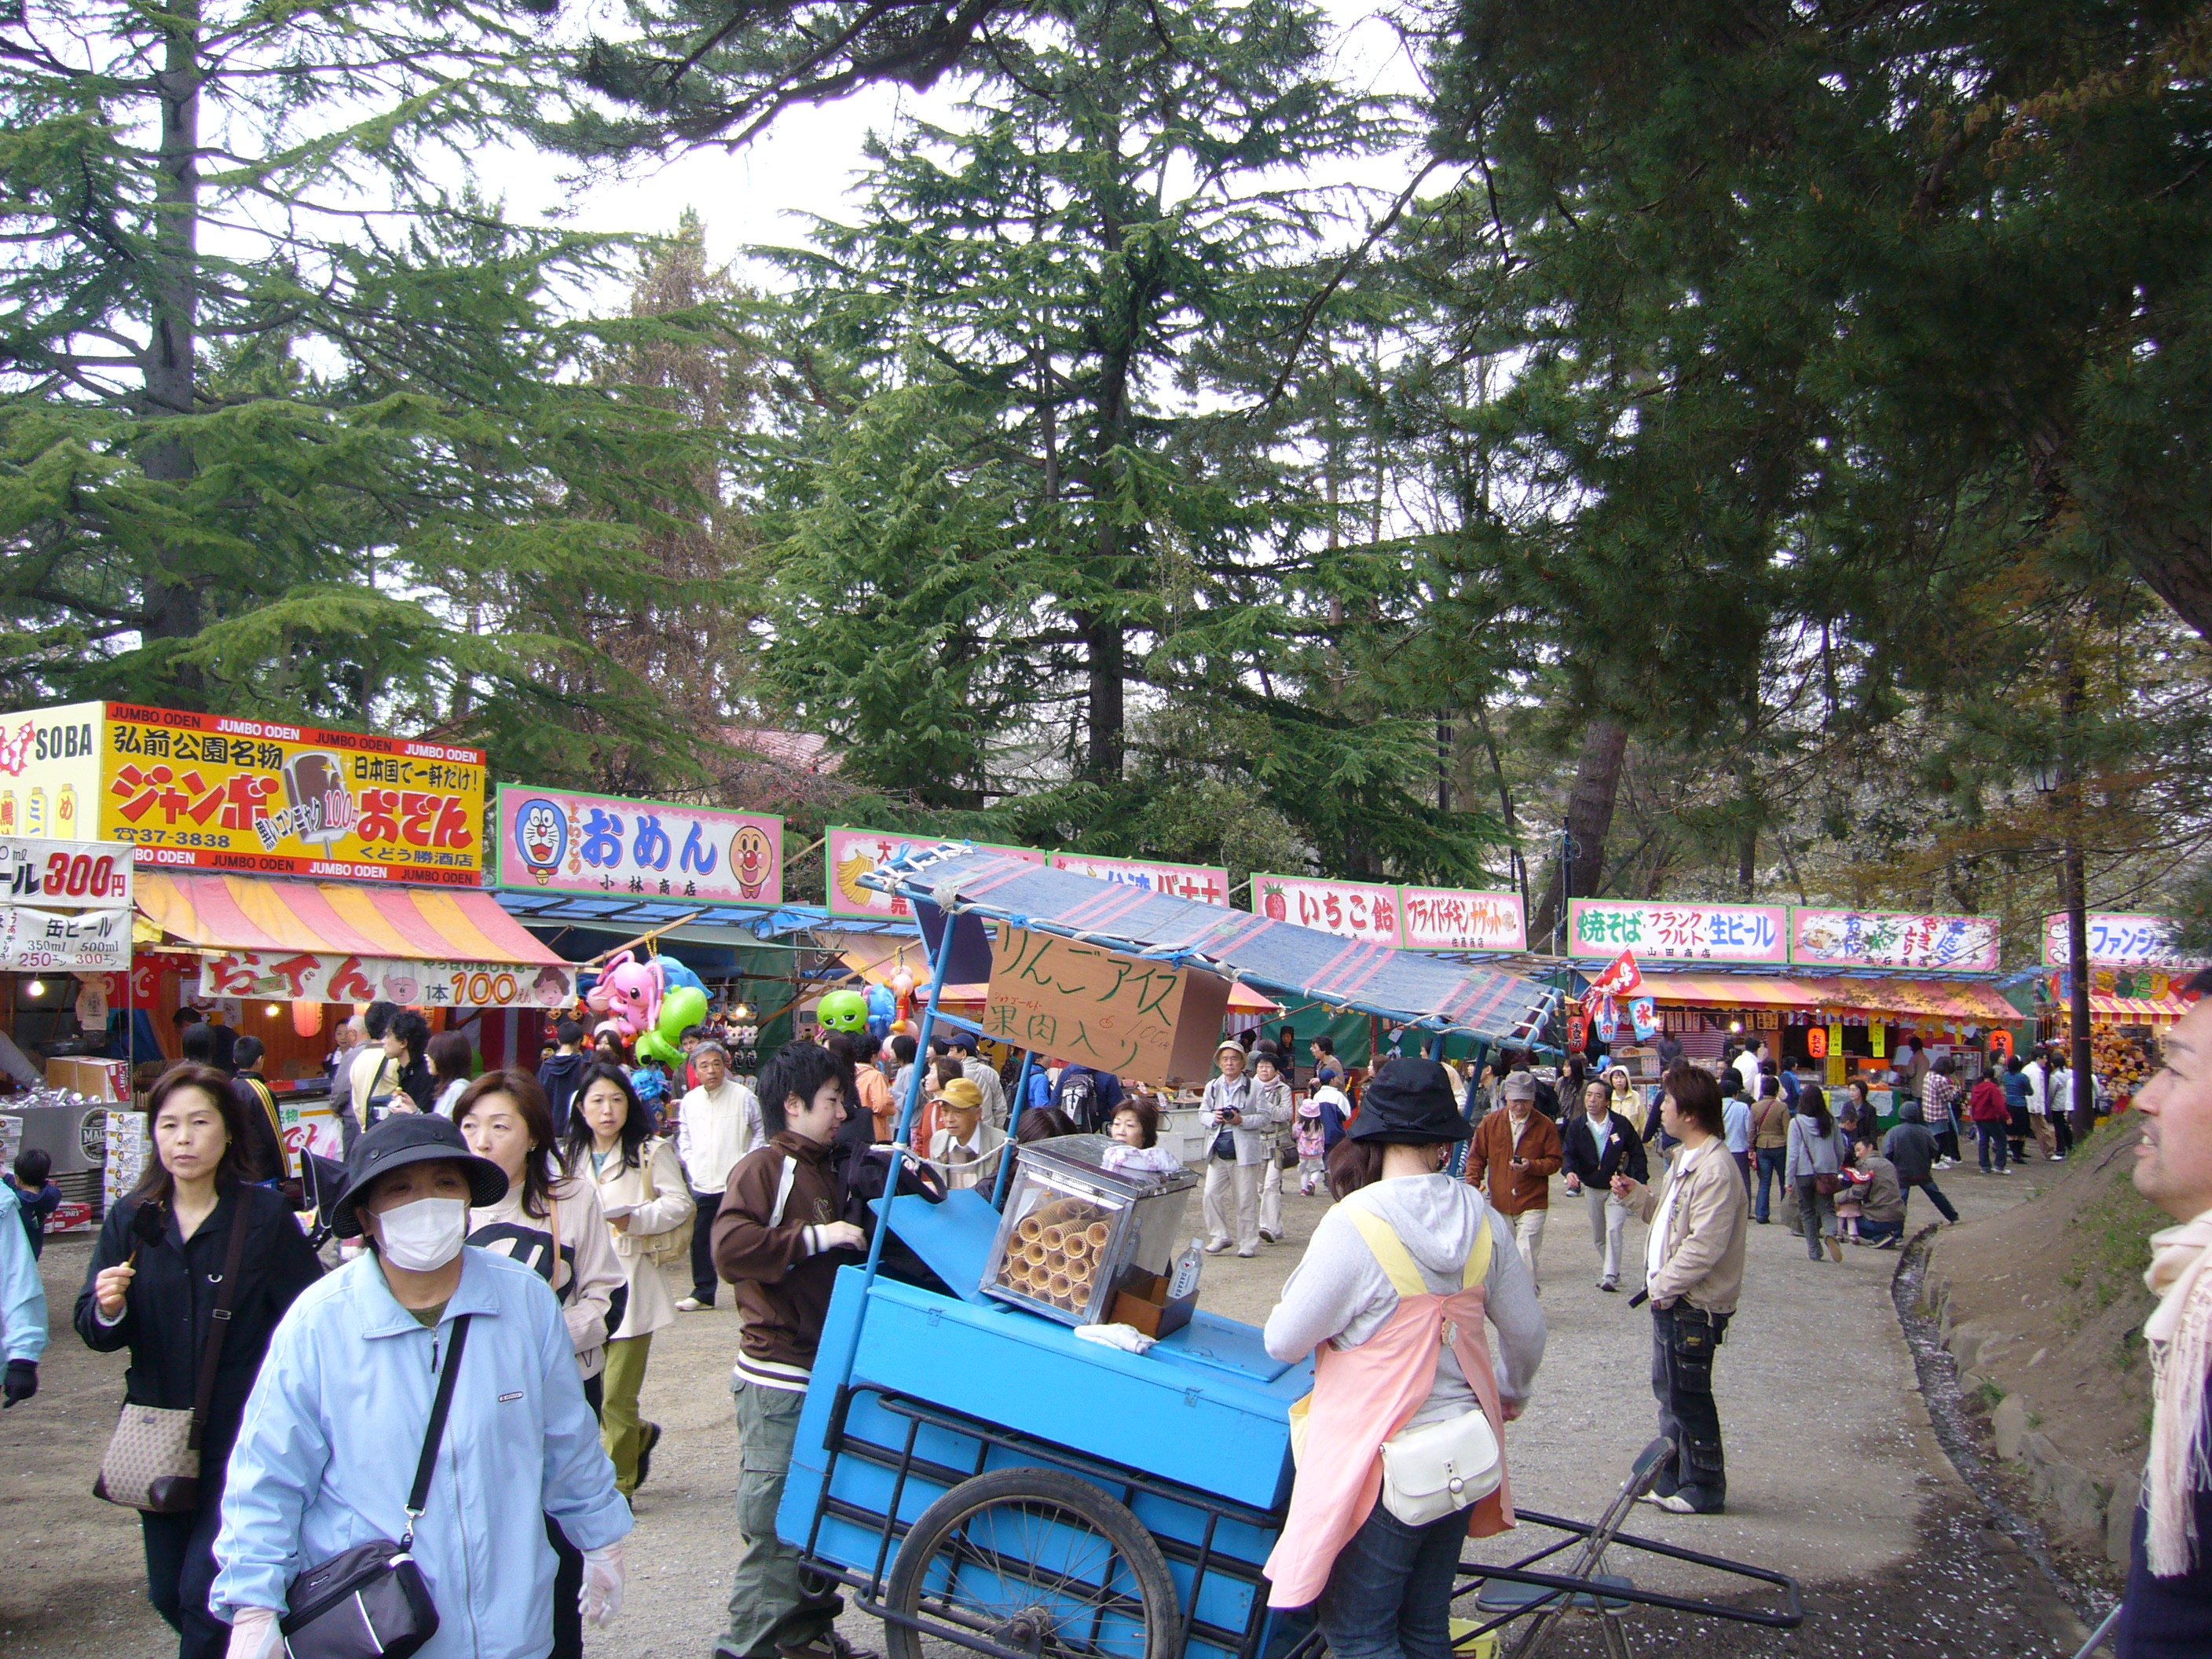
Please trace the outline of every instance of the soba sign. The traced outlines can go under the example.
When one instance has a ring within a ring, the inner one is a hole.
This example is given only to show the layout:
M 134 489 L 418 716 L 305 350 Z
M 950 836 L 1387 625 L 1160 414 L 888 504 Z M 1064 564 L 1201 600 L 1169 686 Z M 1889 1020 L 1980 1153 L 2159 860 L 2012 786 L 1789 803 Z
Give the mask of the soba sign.
M 1786 906 L 1705 905 L 1649 901 L 1575 898 L 1570 902 L 1569 954 L 1577 959 L 1613 959 L 1624 950 L 1633 951 L 1639 962 L 1673 961 L 1784 965 L 1789 959 L 1790 936 Z

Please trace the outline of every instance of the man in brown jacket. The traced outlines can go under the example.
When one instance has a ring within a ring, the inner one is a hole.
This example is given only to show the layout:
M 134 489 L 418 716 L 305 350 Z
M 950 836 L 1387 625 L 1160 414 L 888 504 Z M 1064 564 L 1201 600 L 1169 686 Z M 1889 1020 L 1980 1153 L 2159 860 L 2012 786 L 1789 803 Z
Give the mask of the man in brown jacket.
M 1562 1145 L 1556 1124 L 1544 1114 L 1534 1109 L 1536 1090 L 1533 1074 L 1518 1069 L 1508 1075 L 1498 1091 L 1504 1109 L 1486 1114 L 1476 1131 L 1466 1164 L 1468 1182 L 1485 1190 L 1492 1210 L 1511 1221 L 1515 1242 L 1528 1267 L 1532 1285 L 1537 1285 L 1539 1250 L 1548 1210 L 1550 1178 L 1562 1165 Z
M 1660 1434 L 1674 1442 L 1674 1455 L 1662 1469 L 1648 1498 L 1674 1513 L 1718 1514 L 1725 1506 L 1725 1474 L 1718 1414 L 1711 1393 L 1713 1355 L 1737 1304 L 1742 1276 L 1749 1204 L 1737 1164 L 1726 1150 L 1720 1090 L 1712 1078 L 1692 1066 L 1680 1065 L 1667 1075 L 1662 1108 L 1663 1129 L 1679 1140 L 1663 1191 L 1617 1175 L 1613 1192 L 1650 1225 L 1644 1292 L 1651 1304 L 1654 1339 L 1652 1386 L 1659 1404 Z
M 833 1627 L 842 1602 L 827 1586 L 802 1573 L 797 1550 L 777 1539 L 775 1523 L 793 1450 L 797 1428 L 839 1266 L 857 1261 L 866 1241 L 860 1227 L 839 1218 L 842 1197 L 830 1158 L 831 1144 L 854 1095 L 851 1069 L 842 1060 L 813 1043 L 793 1043 L 772 1056 L 759 1077 L 760 1113 L 769 1139 L 734 1164 L 713 1225 L 713 1257 L 718 1275 L 732 1285 L 743 1328 L 731 1385 L 740 1437 L 740 1472 L 735 1512 L 743 1552 L 734 1576 L 728 1629 L 714 1645 L 717 1659 L 849 1659 L 851 1650 Z

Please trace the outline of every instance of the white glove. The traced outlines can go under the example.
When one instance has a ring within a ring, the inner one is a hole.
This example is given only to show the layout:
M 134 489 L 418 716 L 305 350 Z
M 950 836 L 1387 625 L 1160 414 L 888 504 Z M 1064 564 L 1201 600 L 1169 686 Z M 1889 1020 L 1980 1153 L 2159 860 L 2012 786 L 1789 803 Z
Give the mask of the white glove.
M 584 1575 L 580 1596 L 580 1608 L 584 1620 L 602 1629 L 611 1625 L 621 1610 L 625 1578 L 623 1544 L 618 1541 L 605 1547 L 583 1552 Z
M 226 1650 L 226 1659 L 281 1659 L 283 1645 L 276 1611 L 255 1606 L 240 1609 L 232 1623 L 230 1641 Z

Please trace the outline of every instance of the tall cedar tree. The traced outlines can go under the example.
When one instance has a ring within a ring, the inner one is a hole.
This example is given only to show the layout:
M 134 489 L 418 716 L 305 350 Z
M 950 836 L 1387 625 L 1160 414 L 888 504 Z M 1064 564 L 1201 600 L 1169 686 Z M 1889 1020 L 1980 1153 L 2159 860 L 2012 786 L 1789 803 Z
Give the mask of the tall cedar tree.
M 1770 722 L 1760 685 L 1777 653 L 1853 644 L 1836 717 L 1879 721 L 1908 690 L 1959 698 L 1991 687 L 1956 678 L 1978 659 L 1940 648 L 1948 630 L 1981 626 L 1993 591 L 2047 594 L 2042 649 L 2087 593 L 2132 573 L 2201 633 L 2212 629 L 2212 179 L 2200 166 L 2212 119 L 2203 89 L 2212 11 L 2182 3 L 1827 7 L 1462 0 L 1441 15 L 1434 145 L 1468 170 L 1458 191 L 1421 222 L 1417 264 L 1461 326 L 1446 355 L 1500 354 L 1516 366 L 1512 392 L 1470 417 L 1511 483 L 1499 506 L 1468 514 L 1454 549 L 1489 616 L 1502 605 L 1541 629 L 1593 731 L 1577 781 L 1590 844 L 1602 846 L 1625 726 L 1700 740 L 1714 763 L 1752 762 Z M 1762 810 L 1748 777 L 1740 817 L 1749 870 Z
M 1328 599 L 1399 580 L 1396 559 L 1328 543 L 1311 465 L 1295 450 L 1310 412 L 1296 398 L 1253 416 L 1319 281 L 1314 251 L 1352 201 L 1295 180 L 1391 137 L 1388 111 L 1335 89 L 1322 72 L 1320 15 L 1288 0 L 1236 8 L 1082 0 L 999 49 L 1000 73 L 974 93 L 956 130 L 920 125 L 895 143 L 873 143 L 859 223 L 817 222 L 814 250 L 782 256 L 802 285 L 790 352 L 810 410 L 777 486 L 787 514 L 773 675 L 807 719 L 840 738 L 852 774 L 946 806 L 972 806 L 1054 773 L 1036 748 L 1059 746 L 1075 781 L 1027 810 L 1028 831 L 1060 840 L 1140 836 L 1146 761 L 1129 769 L 1132 714 L 1148 701 L 1205 720 L 1221 773 L 1250 780 L 1334 866 L 1347 819 L 1364 819 L 1373 858 L 1417 870 L 1472 868 L 1488 823 L 1429 805 L 1425 725 L 1334 710 L 1309 694 L 1328 671 Z
M 603 243 L 506 225 L 493 207 L 436 182 L 499 135 L 537 55 L 531 20 L 492 7 L 424 3 L 68 5 L 32 0 L 0 33 L 0 165 L 10 252 L 0 272 L 0 352 L 9 374 L 0 414 L 0 693 L 15 701 L 98 695 L 368 724 L 458 728 L 491 744 L 500 763 L 560 775 L 580 705 L 641 733 L 659 724 L 638 683 L 574 695 L 550 685 L 546 671 L 585 650 L 570 610 L 587 592 L 611 604 L 649 589 L 624 484 L 693 442 L 669 410 L 585 376 L 601 336 L 555 314 L 556 292 L 605 265 Z

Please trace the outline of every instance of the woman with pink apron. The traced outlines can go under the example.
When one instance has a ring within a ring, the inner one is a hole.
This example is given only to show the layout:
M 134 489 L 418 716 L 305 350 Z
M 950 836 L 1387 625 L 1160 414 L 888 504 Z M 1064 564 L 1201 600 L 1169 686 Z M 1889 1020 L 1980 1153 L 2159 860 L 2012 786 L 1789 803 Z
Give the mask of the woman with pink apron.
M 1266 1567 L 1275 1608 L 1310 1607 L 1336 1659 L 1450 1659 L 1449 1614 L 1462 1539 L 1492 1534 L 1515 1524 L 1502 1455 L 1504 1424 L 1520 1415 L 1544 1349 L 1546 1325 L 1520 1254 L 1495 1227 L 1481 1194 L 1442 1171 L 1451 1146 L 1468 1135 L 1449 1073 L 1433 1060 L 1395 1059 L 1378 1071 L 1348 1135 L 1357 1183 L 1323 1218 L 1265 1327 L 1266 1347 L 1279 1360 L 1316 1355 L 1315 1388 L 1304 1407 L 1295 1486 L 1285 1528 Z M 1383 1443 L 1449 1425 L 1480 1431 L 1468 1414 L 1481 1413 L 1500 1451 L 1480 1500 L 1410 1525 L 1385 1500 Z M 1485 1323 L 1497 1328 L 1498 1359 L 1493 1366 Z

